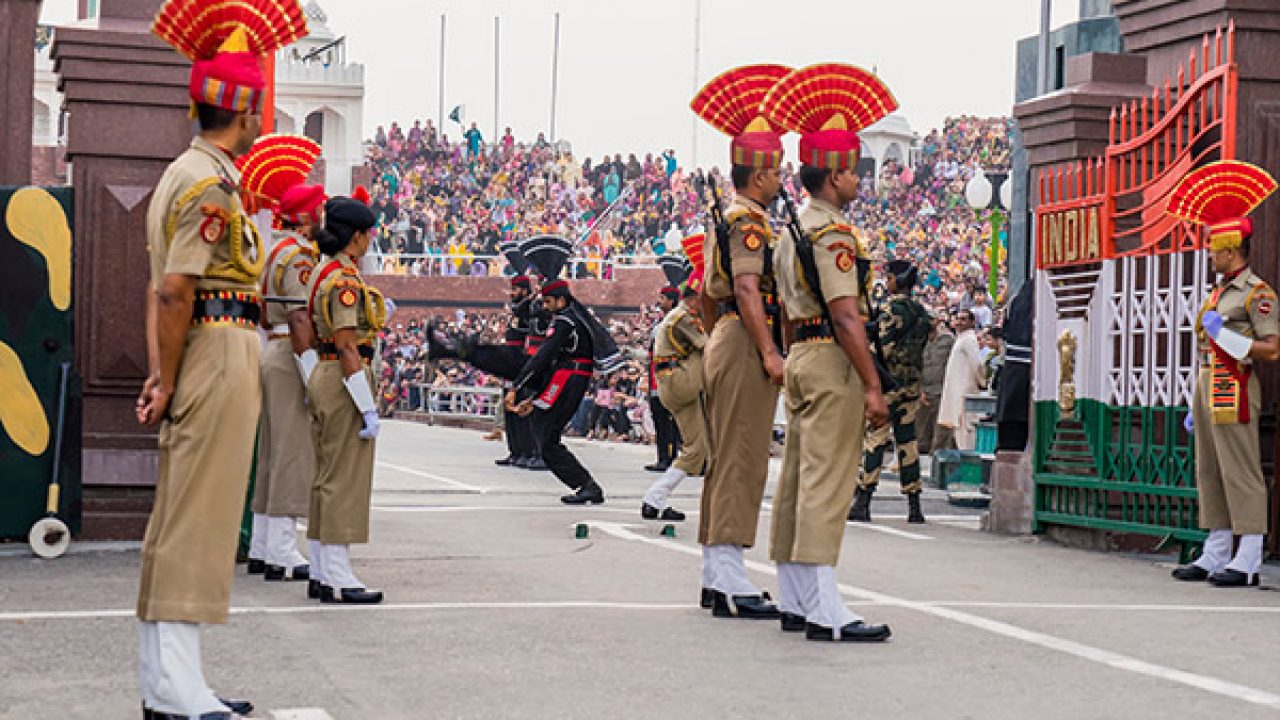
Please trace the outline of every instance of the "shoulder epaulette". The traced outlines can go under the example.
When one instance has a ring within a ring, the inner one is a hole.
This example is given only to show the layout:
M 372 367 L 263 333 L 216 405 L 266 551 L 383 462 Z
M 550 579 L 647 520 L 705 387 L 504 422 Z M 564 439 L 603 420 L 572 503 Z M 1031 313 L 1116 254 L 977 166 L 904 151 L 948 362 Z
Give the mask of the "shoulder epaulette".
M 741 218 L 746 217 L 762 222 L 767 222 L 767 216 L 762 212 L 753 208 L 746 207 L 733 210 L 726 214 L 725 222 L 731 225 Z

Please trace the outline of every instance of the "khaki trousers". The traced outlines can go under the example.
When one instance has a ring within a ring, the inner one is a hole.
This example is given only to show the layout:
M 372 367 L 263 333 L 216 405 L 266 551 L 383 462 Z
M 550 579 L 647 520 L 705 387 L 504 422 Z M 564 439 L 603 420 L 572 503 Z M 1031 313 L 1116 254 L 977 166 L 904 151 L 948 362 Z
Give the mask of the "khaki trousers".
M 1249 420 L 1248 424 L 1214 425 L 1211 418 L 1212 371 L 1205 368 L 1199 371 L 1193 403 L 1194 443 L 1196 458 L 1196 480 L 1199 497 L 1199 523 L 1204 530 L 1231 529 L 1235 535 L 1266 534 L 1268 529 L 1268 497 L 1266 483 L 1262 474 L 1258 422 L 1261 404 L 1261 387 L 1255 371 L 1248 380 Z
M 313 422 L 313 436 L 316 455 L 316 474 L 311 490 L 307 538 L 326 544 L 367 543 L 375 441 L 359 439 L 358 433 L 363 427 L 363 421 L 344 384 L 342 372 L 338 361 L 320 361 L 308 384 Z M 372 383 L 371 372 L 365 367 L 364 375 Z
M 728 544 L 749 547 L 754 546 L 761 503 L 767 478 L 774 412 L 778 391 L 764 372 L 759 354 L 740 319 L 729 315 L 718 321 L 704 350 L 704 366 L 711 461 L 704 481 L 700 512 L 699 543 L 706 545 Z
M 258 460 L 252 509 L 254 513 L 275 516 L 306 517 L 309 509 L 311 486 L 315 477 L 315 452 L 312 439 L 311 418 L 305 402 L 305 394 L 289 338 L 280 338 L 269 342 L 263 354 L 261 364 L 262 396 L 262 412 L 259 429 Z
M 785 395 L 788 419 L 783 467 L 774 499 L 770 549 L 771 559 L 778 563 L 804 563 L 837 566 L 844 533 L 846 517 L 857 486 L 857 470 L 862 451 L 865 402 L 861 380 L 838 343 L 806 342 L 793 345 L 786 364 Z
M 702 475 L 707 455 L 706 418 L 702 402 L 703 372 L 703 357 L 701 352 L 691 354 L 680 366 L 660 378 L 658 394 L 663 406 L 671 412 L 679 429 L 682 442 L 679 455 L 673 466 L 690 476 Z
M 256 332 L 239 328 L 210 326 L 190 329 L 170 408 L 159 434 L 159 470 L 155 501 L 144 538 L 137 615 L 144 622 L 225 623 L 227 618 L 239 530 L 250 471 L 260 403 L 258 362 L 259 342 Z

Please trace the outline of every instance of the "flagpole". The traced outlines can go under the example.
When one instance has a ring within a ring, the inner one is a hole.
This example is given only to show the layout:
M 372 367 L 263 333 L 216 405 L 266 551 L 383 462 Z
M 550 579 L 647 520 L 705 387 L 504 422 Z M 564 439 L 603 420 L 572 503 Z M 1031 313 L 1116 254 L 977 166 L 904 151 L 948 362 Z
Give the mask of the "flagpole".
M 560 41 L 560 13 L 555 13 L 552 80 L 550 134 L 551 142 L 554 144 L 557 138 L 556 131 L 556 110 L 558 86 L 558 64 Z
M 693 82 L 690 97 L 696 94 L 699 88 L 701 37 L 702 0 L 695 0 L 694 50 L 693 73 Z M 691 156 L 686 165 L 691 171 L 698 166 L 697 151 L 698 119 L 696 115 L 691 115 Z
M 499 17 L 495 16 L 494 21 L 494 132 L 492 137 L 493 142 L 497 142 L 500 122 L 499 119 L 500 97 L 500 40 Z
M 438 91 L 439 96 L 437 132 L 442 136 L 444 132 L 444 127 L 443 123 L 444 117 L 445 91 L 444 87 L 445 79 L 445 45 L 446 17 L 443 13 L 440 17 L 440 45 L 439 68 Z

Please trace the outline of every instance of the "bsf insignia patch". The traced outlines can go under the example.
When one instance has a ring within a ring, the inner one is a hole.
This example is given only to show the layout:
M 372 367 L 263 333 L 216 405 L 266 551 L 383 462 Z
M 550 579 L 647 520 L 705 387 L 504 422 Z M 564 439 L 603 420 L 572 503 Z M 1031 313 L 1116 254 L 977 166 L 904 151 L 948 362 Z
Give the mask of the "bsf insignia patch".
M 200 227 L 200 235 L 202 240 L 208 244 L 213 244 L 219 241 L 222 237 L 226 228 L 228 215 L 225 209 L 215 204 L 203 204 L 200 209 L 204 218 Z
M 218 242 L 222 237 L 224 233 L 226 224 L 222 218 L 217 216 L 206 216 L 202 222 L 200 228 L 200 235 L 202 240 L 208 244 L 213 244 Z
M 308 267 L 301 270 L 299 275 L 301 284 L 305 285 L 309 284 L 309 280 L 311 275 L 311 268 Z
M 1273 309 L 1273 301 L 1270 299 L 1264 299 L 1259 301 L 1258 306 L 1257 305 L 1259 314 L 1265 317 L 1269 316 Z
M 759 236 L 753 233 L 749 233 L 744 236 L 743 243 L 747 250 L 754 252 L 759 251 L 762 245 L 762 241 Z
M 358 299 L 358 295 L 354 289 L 347 287 L 349 288 L 344 288 L 340 291 L 338 299 L 341 304 L 346 307 L 354 307 Z
M 854 268 L 855 262 L 851 253 L 847 251 L 842 251 L 836 255 L 836 266 L 841 272 L 846 273 L 850 272 Z

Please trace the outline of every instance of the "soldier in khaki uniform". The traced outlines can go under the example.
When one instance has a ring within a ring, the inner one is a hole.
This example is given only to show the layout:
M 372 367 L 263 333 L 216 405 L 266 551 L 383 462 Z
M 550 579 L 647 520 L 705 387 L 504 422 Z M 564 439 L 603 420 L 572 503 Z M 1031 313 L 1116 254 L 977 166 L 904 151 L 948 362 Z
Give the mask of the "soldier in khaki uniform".
M 368 250 L 375 218 L 364 202 L 339 196 L 325 205 L 326 227 L 316 243 L 327 258 L 312 275 L 307 292 L 309 313 L 319 342 L 319 362 L 306 385 L 313 419 L 317 472 L 311 491 L 308 538 L 316 542 L 312 560 L 313 589 L 322 601 L 367 604 L 382 602 L 383 593 L 368 589 L 351 571 L 349 544 L 367 542 L 375 444 L 380 425 L 373 397 L 373 377 L 368 365 L 374 354 L 373 343 L 386 321 L 387 307 L 381 292 L 364 281 L 358 269 L 359 260 Z
M 759 512 L 767 475 L 773 415 L 784 366 L 780 347 L 779 322 L 781 310 L 775 295 L 772 255 L 775 241 L 766 208 L 780 190 L 781 138 L 776 127 L 758 112 L 765 92 L 789 70 L 779 65 L 753 65 L 730 70 L 705 85 L 691 103 L 694 112 L 731 138 L 733 201 L 720 218 L 718 198 L 714 198 L 713 219 L 719 230 L 708 234 L 705 246 L 707 283 L 703 295 L 703 325 L 712 329 L 703 355 L 711 459 L 704 482 L 700 514 L 699 541 L 703 546 L 702 589 L 701 604 L 718 617 L 777 618 L 777 609 L 747 577 L 743 552 L 755 543 Z
M 283 226 L 267 259 L 262 280 L 263 294 L 277 298 L 265 303 L 269 338 L 262 357 L 263 411 L 260 424 L 258 462 L 252 506 L 256 521 L 259 515 L 266 517 L 265 581 L 310 580 L 309 564 L 297 548 L 296 521 L 308 517 L 311 485 L 315 477 L 315 450 L 312 439 L 310 414 L 306 404 L 305 385 L 318 363 L 314 328 L 306 311 L 307 286 L 320 255 L 313 242 L 313 229 L 322 227 L 325 192 L 319 185 L 298 185 L 285 192 L 276 214 Z M 319 544 L 312 544 L 313 556 Z
M 868 625 L 842 602 L 835 572 L 845 531 L 845 517 L 854 494 L 865 419 L 874 428 L 885 425 L 888 410 L 865 332 L 869 267 L 840 209 L 856 198 L 860 181 L 855 171 L 860 147 L 857 131 L 881 119 L 898 106 L 890 93 L 873 75 L 853 66 L 828 64 L 797 70 L 776 85 L 765 101 L 764 113 L 788 130 L 800 132 L 801 180 L 812 199 L 781 240 L 777 257 L 778 279 L 794 340 L 786 365 L 785 392 L 788 421 L 783 465 L 774 500 L 770 552 L 778 570 L 782 630 L 805 631 L 807 639 L 830 641 L 884 641 L 891 633 L 886 625 Z M 865 105 L 844 107 L 811 99 L 813 88 L 841 88 L 840 97 L 874 99 Z
M 877 428 L 868 428 L 865 454 L 854 504 L 847 518 L 852 521 L 871 522 L 870 503 L 879 482 L 885 453 L 896 445 L 900 490 L 908 498 L 908 523 L 925 523 L 920 501 L 923 485 L 920 478 L 916 423 L 920 403 L 924 348 L 928 340 L 932 321 L 928 313 L 912 295 L 917 269 L 905 260 L 893 260 L 886 264 L 889 299 L 877 315 L 879 339 L 888 370 L 896 386 L 886 394 L 891 422 Z
M 244 28 L 231 21 L 210 29 L 184 20 L 188 2 L 169 2 L 158 14 L 154 31 L 194 60 L 189 90 L 201 131 L 189 148 L 168 167 L 155 188 L 146 217 L 151 270 L 146 316 L 149 373 L 137 403 L 137 419 L 145 425 L 159 424 L 159 470 L 155 501 L 144 539 L 137 613 L 140 622 L 140 678 L 144 717 L 165 718 L 193 716 L 218 719 L 253 710 L 248 702 L 219 700 L 205 682 L 201 666 L 199 624 L 226 622 L 241 513 L 248 479 L 259 410 L 258 335 L 260 312 L 257 282 L 263 260 L 262 240 L 241 205 L 235 159 L 249 150 L 261 130 L 260 105 L 265 82 L 258 56 L 250 51 Z M 270 41 L 260 41 L 254 50 L 267 54 L 305 34 L 305 26 L 296 32 L 282 28 Z M 205 38 L 198 47 L 190 45 L 194 37 Z
M 1178 185 L 1171 200 L 1169 213 L 1208 227 L 1212 268 L 1219 278 L 1202 308 L 1196 325 L 1199 354 L 1199 370 L 1191 413 L 1183 424 L 1194 436 L 1200 526 L 1210 531 L 1200 559 L 1172 571 L 1174 578 L 1185 581 L 1208 581 L 1217 587 L 1244 587 L 1258 585 L 1268 521 L 1268 494 L 1261 468 L 1258 421 L 1261 410 L 1261 386 L 1252 363 L 1280 359 L 1280 323 L 1275 290 L 1247 267 L 1253 223 L 1245 216 L 1273 192 L 1277 184 L 1265 171 L 1246 163 L 1225 160 L 1193 171 Z M 1234 535 L 1240 535 L 1239 547 L 1232 557 Z
M 685 514 L 669 506 L 668 499 L 677 486 L 687 477 L 701 475 L 706 461 L 705 416 L 703 409 L 703 349 L 707 341 L 699 319 L 701 275 L 700 263 L 695 263 L 693 273 L 681 285 L 682 302 L 670 311 L 656 328 L 653 364 L 661 403 L 673 414 L 682 442 L 677 459 L 645 492 L 641 510 L 643 519 L 685 520 Z M 693 236 L 700 254 L 704 237 Z

